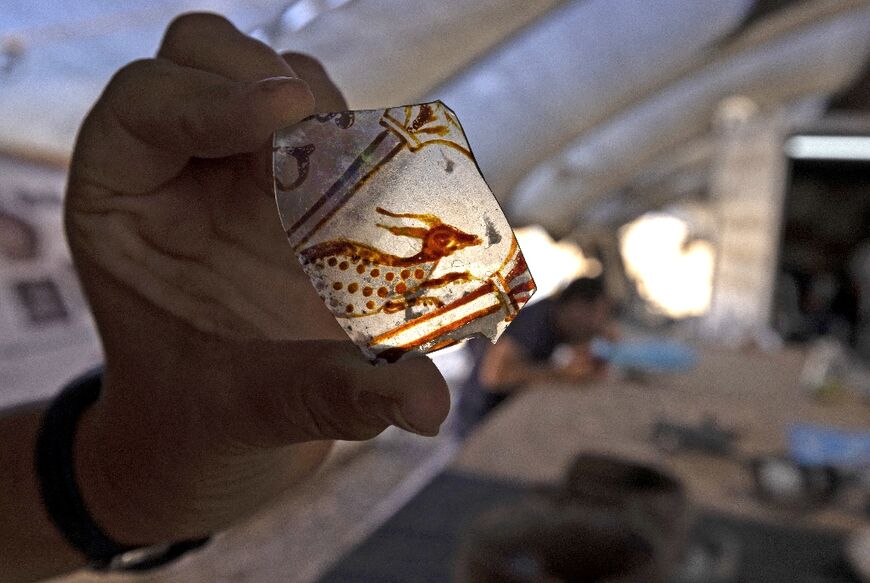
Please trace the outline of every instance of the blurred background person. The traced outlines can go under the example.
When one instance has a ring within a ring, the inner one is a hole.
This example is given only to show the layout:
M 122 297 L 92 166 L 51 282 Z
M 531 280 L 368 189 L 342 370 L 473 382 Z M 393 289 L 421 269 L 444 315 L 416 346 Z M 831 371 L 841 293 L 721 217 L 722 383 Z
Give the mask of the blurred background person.
M 612 302 L 607 296 L 603 277 L 591 278 L 581 277 L 569 284 L 558 296 L 542 300 L 522 311 L 511 324 L 497 344 L 493 345 L 483 338 L 468 343 L 474 362 L 471 372 L 461 389 L 456 416 L 455 429 L 458 436 L 464 437 L 488 414 L 513 394 L 530 388 L 558 384 L 579 384 L 603 378 L 606 373 L 606 363 L 592 355 L 590 348 L 591 341 L 596 338 L 616 339 L 618 333 L 612 317 Z

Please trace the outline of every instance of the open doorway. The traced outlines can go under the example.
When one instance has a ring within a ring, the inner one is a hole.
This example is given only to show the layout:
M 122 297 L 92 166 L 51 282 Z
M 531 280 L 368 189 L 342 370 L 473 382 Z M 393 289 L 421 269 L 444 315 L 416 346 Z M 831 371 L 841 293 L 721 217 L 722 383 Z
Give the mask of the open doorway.
M 870 136 L 793 136 L 786 143 L 786 152 L 789 156 L 789 177 L 786 192 L 778 277 L 774 311 L 774 328 L 788 340 L 800 342 L 823 336 L 832 336 L 869 358 L 867 337 L 870 264 Z

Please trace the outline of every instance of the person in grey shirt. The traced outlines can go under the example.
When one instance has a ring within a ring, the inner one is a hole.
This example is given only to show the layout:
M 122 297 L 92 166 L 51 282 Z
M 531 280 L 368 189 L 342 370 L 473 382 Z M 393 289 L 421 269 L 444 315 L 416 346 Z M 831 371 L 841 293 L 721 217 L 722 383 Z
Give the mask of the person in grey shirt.
M 470 341 L 469 346 L 474 362 L 470 375 L 461 388 L 454 429 L 457 436 L 464 437 L 489 413 L 512 395 L 520 391 L 555 383 L 580 385 L 603 377 L 606 365 L 589 354 L 589 342 L 596 337 L 616 338 L 615 326 L 611 318 L 611 303 L 606 294 L 603 278 L 594 278 L 580 278 L 572 282 L 556 298 L 547 298 L 523 309 L 496 344 L 492 345 L 483 338 Z M 564 357 L 554 361 L 553 357 L 558 347 L 565 347 Z

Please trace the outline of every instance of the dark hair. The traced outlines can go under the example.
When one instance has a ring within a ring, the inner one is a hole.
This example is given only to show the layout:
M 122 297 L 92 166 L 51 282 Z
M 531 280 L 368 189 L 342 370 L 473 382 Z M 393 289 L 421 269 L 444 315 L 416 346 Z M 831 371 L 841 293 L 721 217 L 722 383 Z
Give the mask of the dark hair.
M 561 303 L 576 301 L 581 301 L 587 303 L 591 303 L 605 296 L 605 289 L 604 282 L 602 277 L 591 278 L 587 277 L 581 277 L 571 282 L 559 295 L 558 300 Z

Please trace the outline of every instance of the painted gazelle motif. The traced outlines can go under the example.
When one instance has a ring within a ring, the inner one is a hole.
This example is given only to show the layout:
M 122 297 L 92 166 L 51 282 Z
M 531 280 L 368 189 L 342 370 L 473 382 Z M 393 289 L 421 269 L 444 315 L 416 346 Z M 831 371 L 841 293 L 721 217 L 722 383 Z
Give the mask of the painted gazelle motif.
M 419 239 L 422 244 L 419 252 L 410 256 L 401 256 L 388 253 L 365 243 L 341 239 L 325 241 L 311 246 L 301 251 L 299 257 L 306 272 L 317 282 L 318 291 L 336 316 L 348 318 L 374 315 L 381 312 L 392 313 L 417 306 L 440 307 L 444 304 L 437 298 L 426 294 L 427 290 L 459 282 L 471 281 L 472 275 L 467 271 L 448 272 L 433 279 L 432 275 L 442 259 L 464 248 L 482 244 L 480 238 L 443 222 L 433 214 L 396 213 L 377 207 L 376 212 L 387 217 L 413 219 L 422 223 L 426 227 L 408 226 L 395 226 L 379 223 L 378 227 L 388 230 L 394 235 Z
M 478 170 L 457 116 L 440 101 L 381 109 L 318 114 L 276 133 L 273 150 L 276 201 L 288 242 L 323 300 L 349 336 L 370 360 L 392 362 L 411 352 L 429 353 L 471 336 L 481 335 L 495 341 L 534 292 L 534 284 L 511 228 Z M 479 228 L 469 228 L 482 219 Z

